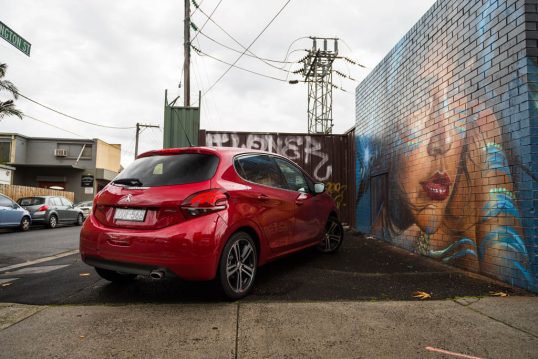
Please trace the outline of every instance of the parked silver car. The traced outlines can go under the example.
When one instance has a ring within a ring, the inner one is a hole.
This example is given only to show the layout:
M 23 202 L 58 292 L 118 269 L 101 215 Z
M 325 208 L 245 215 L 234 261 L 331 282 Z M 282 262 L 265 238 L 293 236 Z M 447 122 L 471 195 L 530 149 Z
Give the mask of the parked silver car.
M 19 205 L 30 212 L 33 224 L 44 224 L 50 228 L 54 228 L 59 224 L 71 224 L 82 225 L 84 218 L 83 212 L 80 208 L 76 208 L 69 200 L 63 197 L 53 196 L 37 196 L 33 197 L 27 197 L 21 198 L 17 201 Z
M 0 228 L 17 228 L 22 231 L 26 231 L 29 229 L 31 222 L 31 215 L 26 209 L 22 208 L 15 202 L 8 197 L 4 195 L 0 194 Z
M 91 214 L 93 202 L 91 201 L 83 201 L 85 202 L 81 202 L 75 205 L 75 207 L 80 208 L 83 212 L 86 219 L 90 214 Z

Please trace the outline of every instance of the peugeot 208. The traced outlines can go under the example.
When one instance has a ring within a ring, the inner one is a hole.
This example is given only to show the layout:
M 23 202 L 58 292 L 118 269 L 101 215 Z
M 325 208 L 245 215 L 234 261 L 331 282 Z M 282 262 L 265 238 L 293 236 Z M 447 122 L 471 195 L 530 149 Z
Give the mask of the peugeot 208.
M 156 150 L 142 154 L 96 196 L 90 216 L 84 223 L 80 237 L 80 252 L 83 261 L 94 268 L 101 277 L 110 281 L 129 281 L 140 275 L 148 275 L 157 280 L 166 276 L 175 276 L 188 280 L 216 280 L 229 298 L 236 299 L 245 296 L 252 288 L 258 267 L 274 259 L 314 245 L 323 252 L 335 252 L 343 241 L 343 229 L 337 218 L 334 200 L 324 191 L 324 183 L 316 183 L 295 164 L 284 157 L 266 152 L 231 148 L 190 147 L 190 148 Z

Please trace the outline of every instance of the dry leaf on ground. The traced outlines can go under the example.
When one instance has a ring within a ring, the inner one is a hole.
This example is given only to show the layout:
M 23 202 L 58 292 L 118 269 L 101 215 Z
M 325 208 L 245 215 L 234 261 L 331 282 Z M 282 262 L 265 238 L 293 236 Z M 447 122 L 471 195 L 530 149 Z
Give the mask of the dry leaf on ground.
M 431 297 L 431 295 L 429 293 L 421 291 L 417 291 L 413 293 L 413 297 L 418 298 L 422 300 L 426 299 L 430 299 Z
M 509 296 L 508 293 L 500 291 L 498 292 L 492 292 L 494 291 L 488 293 L 492 296 L 502 297 L 506 297 Z

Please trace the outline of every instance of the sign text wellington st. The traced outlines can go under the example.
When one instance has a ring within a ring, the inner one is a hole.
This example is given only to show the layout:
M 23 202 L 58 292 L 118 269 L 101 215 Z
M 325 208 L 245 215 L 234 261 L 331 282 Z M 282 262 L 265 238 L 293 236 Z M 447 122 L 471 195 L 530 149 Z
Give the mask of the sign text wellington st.
M 0 37 L 4 39 L 25 54 L 30 56 L 31 44 L 15 32 L 10 28 L 0 21 Z

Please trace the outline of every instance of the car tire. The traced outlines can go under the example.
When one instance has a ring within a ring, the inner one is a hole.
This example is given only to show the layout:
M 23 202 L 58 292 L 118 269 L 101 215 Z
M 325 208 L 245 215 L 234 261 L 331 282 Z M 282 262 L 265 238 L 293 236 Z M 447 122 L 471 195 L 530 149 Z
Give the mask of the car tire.
M 236 300 L 244 297 L 252 290 L 257 271 L 258 257 L 256 245 L 250 235 L 244 232 L 237 232 L 230 237 L 222 252 L 219 265 L 218 278 L 222 290 L 227 297 L 232 300 Z
M 58 217 L 54 214 L 51 214 L 47 223 L 47 227 L 53 229 L 57 227 L 58 223 Z
M 102 278 L 111 282 L 116 283 L 125 283 L 133 281 L 136 277 L 138 275 L 134 274 L 127 274 L 121 273 L 114 271 L 101 268 L 95 267 L 95 269 L 98 275 Z
M 77 216 L 77 221 L 75 223 L 77 226 L 81 226 L 82 225 L 84 221 L 84 217 L 82 213 L 79 213 Z
M 30 227 L 31 222 L 29 217 L 28 216 L 24 216 L 21 220 L 21 222 L 19 226 L 19 230 L 25 232 L 23 231 L 28 231 Z
M 324 234 L 321 241 L 316 248 L 321 252 L 326 253 L 335 253 L 341 246 L 344 239 L 344 231 L 343 227 L 338 218 L 334 216 L 330 216 L 328 220 L 326 225 Z

